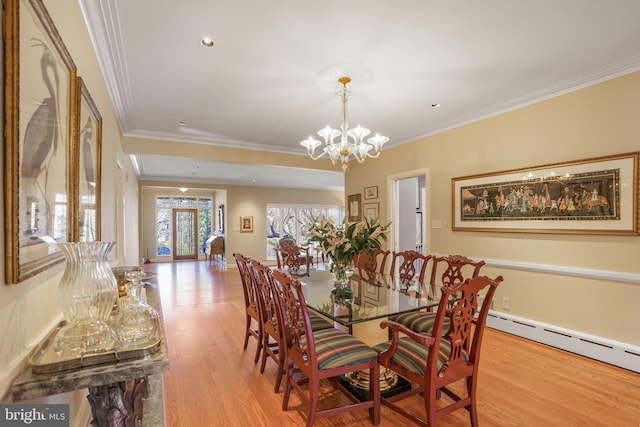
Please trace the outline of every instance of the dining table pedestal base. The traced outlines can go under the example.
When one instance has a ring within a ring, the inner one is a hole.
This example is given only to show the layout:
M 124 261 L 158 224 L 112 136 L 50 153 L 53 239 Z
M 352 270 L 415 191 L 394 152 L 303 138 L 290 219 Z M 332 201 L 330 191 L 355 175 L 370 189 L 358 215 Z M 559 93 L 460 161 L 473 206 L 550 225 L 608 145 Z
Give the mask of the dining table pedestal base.
M 381 396 L 386 398 L 411 389 L 411 383 L 400 375 L 380 365 L 380 390 Z M 341 379 L 341 384 L 362 401 L 368 400 L 370 385 L 370 376 L 368 370 L 363 370 L 344 375 Z

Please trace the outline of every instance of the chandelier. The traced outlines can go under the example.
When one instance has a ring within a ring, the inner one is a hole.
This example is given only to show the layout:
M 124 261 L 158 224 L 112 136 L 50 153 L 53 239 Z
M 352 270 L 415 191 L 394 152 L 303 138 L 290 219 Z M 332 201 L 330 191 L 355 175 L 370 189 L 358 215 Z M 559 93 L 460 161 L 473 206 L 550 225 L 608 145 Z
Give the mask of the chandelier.
M 359 163 L 363 163 L 366 158 L 377 158 L 380 154 L 383 145 L 390 140 L 388 137 L 377 134 L 369 138 L 365 142 L 365 138 L 370 134 L 370 130 L 359 125 L 351 130 L 346 120 L 346 104 L 350 93 L 346 87 L 351 81 L 350 77 L 344 76 L 337 79 L 342 86 L 340 95 L 343 107 L 343 115 L 340 130 L 332 128 L 328 126 L 318 131 L 317 134 L 324 139 L 324 145 L 318 154 L 315 153 L 317 148 L 323 143 L 319 140 L 315 139 L 311 137 L 299 143 L 306 148 L 310 157 L 314 160 L 320 159 L 321 157 L 328 156 L 334 165 L 338 159 L 341 163 L 343 171 L 347 172 L 349 160 L 354 159 Z M 339 137 L 338 141 L 334 140 Z

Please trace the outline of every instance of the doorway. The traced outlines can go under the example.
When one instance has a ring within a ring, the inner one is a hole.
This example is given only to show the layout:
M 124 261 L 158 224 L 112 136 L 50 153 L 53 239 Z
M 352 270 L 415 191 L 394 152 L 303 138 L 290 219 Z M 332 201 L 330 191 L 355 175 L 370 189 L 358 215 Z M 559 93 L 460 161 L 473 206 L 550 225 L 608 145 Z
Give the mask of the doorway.
M 173 209 L 173 260 L 193 260 L 198 258 L 198 209 Z
M 391 238 L 391 247 L 395 252 L 410 250 L 414 250 L 422 254 L 428 254 L 428 250 L 427 205 L 427 170 L 419 170 L 388 176 L 387 178 L 390 212 L 390 218 L 394 225 L 394 232 Z

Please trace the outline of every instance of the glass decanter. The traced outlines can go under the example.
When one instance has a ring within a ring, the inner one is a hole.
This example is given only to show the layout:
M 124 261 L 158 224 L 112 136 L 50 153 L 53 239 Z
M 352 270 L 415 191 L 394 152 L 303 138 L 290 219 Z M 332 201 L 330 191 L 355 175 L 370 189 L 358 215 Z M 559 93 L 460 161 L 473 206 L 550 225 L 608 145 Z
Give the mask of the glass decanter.
M 152 340 L 157 336 L 159 325 L 158 313 L 151 305 L 147 304 L 143 298 L 143 285 L 140 280 L 144 277 L 144 272 L 140 271 L 133 271 L 125 273 L 128 281 L 125 285 L 128 296 L 121 297 L 118 316 L 115 327 L 116 334 L 121 342 L 125 343 L 136 344 L 144 343 Z

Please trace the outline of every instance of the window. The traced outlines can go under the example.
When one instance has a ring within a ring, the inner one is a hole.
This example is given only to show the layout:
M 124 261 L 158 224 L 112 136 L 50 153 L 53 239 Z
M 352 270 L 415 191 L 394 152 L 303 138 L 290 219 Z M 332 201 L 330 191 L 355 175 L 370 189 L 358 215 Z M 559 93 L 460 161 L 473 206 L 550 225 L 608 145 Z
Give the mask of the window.
M 53 238 L 57 241 L 62 241 L 66 240 L 67 232 L 67 198 L 66 194 L 60 194 L 56 193 L 54 200 L 54 219 Z M 31 218 L 37 218 L 37 214 L 33 214 Z M 36 206 L 35 210 L 38 211 L 37 206 Z M 36 224 L 37 227 L 37 221 Z
M 294 237 L 299 244 L 304 244 L 306 239 L 303 235 L 302 224 L 310 213 L 316 217 L 325 216 L 338 223 L 342 222 L 344 215 L 344 206 L 313 206 L 268 204 L 266 215 L 267 224 L 266 228 L 267 232 L 266 240 L 267 250 L 267 259 L 275 259 L 275 253 L 274 249 L 278 246 L 279 239 L 288 235 Z

